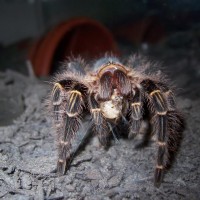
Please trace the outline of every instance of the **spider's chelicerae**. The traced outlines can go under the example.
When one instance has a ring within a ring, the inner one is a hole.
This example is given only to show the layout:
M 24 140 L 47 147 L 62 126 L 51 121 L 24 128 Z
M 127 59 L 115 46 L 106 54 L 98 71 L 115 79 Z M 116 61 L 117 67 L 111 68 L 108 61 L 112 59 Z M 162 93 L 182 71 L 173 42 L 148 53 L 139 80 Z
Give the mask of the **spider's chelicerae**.
M 149 131 L 151 131 L 151 135 L 156 134 L 157 140 L 157 152 L 155 172 L 155 185 L 159 186 L 162 180 L 164 171 L 169 163 L 170 158 L 170 154 L 174 154 L 177 149 L 179 138 L 183 130 L 183 118 L 180 112 L 177 110 L 172 89 L 168 86 L 167 82 L 160 72 L 154 73 L 147 73 L 146 69 L 151 68 L 153 64 L 147 61 L 140 56 L 133 55 L 126 64 L 122 64 L 116 57 L 106 56 L 92 63 L 87 64 L 80 58 L 70 60 L 64 64 L 64 70 L 55 76 L 49 103 L 57 133 L 58 145 L 58 158 L 57 169 L 60 174 L 64 174 L 69 165 L 72 154 L 72 142 L 80 128 L 85 115 L 90 114 L 94 130 L 98 137 L 101 145 L 108 145 L 110 137 L 113 133 L 114 127 L 123 125 L 128 127 L 122 134 L 126 135 L 131 138 L 140 132 L 142 121 L 146 119 L 149 123 Z

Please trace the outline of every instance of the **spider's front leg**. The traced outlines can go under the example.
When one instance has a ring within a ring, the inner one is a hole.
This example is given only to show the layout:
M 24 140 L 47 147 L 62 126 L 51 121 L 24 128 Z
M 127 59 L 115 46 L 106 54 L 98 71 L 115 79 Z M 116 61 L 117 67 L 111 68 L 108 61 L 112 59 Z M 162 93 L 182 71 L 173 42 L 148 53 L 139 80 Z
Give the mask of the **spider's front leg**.
M 83 94 L 78 90 L 72 87 L 67 89 L 66 85 L 67 81 L 63 80 L 65 81 L 60 81 L 56 83 L 55 84 L 52 93 L 53 114 L 54 122 L 58 136 L 57 138 L 58 140 L 58 155 L 57 170 L 59 174 L 65 174 L 65 171 L 69 164 L 71 155 L 71 144 L 72 140 L 79 129 L 80 125 L 80 116 L 82 112 L 84 104 L 83 98 Z
M 92 120 L 94 124 L 95 133 L 97 133 L 100 142 L 103 146 L 107 147 L 109 142 L 108 139 L 110 131 L 108 124 L 105 118 L 102 113 L 99 103 L 97 102 L 93 93 L 89 95 L 89 101 L 88 99 L 91 114 L 92 116 Z

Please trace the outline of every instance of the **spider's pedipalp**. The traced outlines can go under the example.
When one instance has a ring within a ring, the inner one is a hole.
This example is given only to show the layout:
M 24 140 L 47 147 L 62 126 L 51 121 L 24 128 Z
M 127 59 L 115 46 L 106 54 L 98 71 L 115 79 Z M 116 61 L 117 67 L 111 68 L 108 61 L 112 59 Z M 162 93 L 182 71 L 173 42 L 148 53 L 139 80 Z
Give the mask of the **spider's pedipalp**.
M 131 83 L 125 72 L 124 72 L 120 70 L 116 70 L 116 72 L 114 74 L 114 78 L 116 87 L 120 93 L 123 95 L 121 96 L 126 96 L 130 93 L 131 89 Z
M 99 83 L 100 81 L 99 92 L 99 97 L 102 99 L 107 100 L 111 97 L 112 93 L 112 83 L 111 85 L 112 81 L 112 75 L 108 72 L 104 74 L 101 77 Z

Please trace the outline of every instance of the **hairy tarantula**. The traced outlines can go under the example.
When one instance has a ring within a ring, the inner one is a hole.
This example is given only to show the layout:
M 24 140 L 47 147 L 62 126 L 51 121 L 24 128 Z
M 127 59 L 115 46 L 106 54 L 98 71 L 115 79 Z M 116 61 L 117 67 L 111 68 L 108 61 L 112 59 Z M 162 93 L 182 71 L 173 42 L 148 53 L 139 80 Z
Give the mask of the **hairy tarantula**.
M 90 114 L 95 133 L 96 133 L 102 145 L 107 145 L 112 131 L 112 126 L 120 126 L 120 124 L 126 124 L 128 128 L 125 134 L 130 138 L 134 136 L 140 132 L 141 122 L 145 119 L 149 120 L 151 135 L 156 134 L 157 138 L 157 155 L 155 171 L 155 185 L 159 186 L 163 178 L 164 171 L 169 163 L 169 154 L 177 149 L 178 144 L 178 140 L 183 130 L 183 117 L 176 107 L 173 93 L 160 73 L 153 74 L 147 73 L 142 69 L 150 67 L 153 65 L 140 56 L 134 55 L 129 60 L 128 64 L 124 65 L 116 57 L 106 56 L 98 60 L 90 65 L 86 65 L 82 59 L 78 58 L 65 63 L 64 65 L 65 69 L 56 75 L 53 83 L 54 85 L 50 96 L 49 103 L 50 110 L 53 114 L 53 119 L 56 129 L 58 137 L 58 156 L 57 169 L 59 174 L 64 174 L 70 163 L 70 159 L 72 155 L 72 142 L 80 128 L 85 113 Z M 88 67 L 88 72 L 85 71 Z

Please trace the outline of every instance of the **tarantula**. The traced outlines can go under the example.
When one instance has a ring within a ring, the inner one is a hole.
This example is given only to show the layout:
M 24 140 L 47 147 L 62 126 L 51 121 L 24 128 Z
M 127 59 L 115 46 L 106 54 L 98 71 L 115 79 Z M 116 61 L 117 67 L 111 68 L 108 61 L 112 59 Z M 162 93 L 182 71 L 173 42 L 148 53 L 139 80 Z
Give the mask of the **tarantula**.
M 108 145 L 110 137 L 112 131 L 112 127 L 126 124 L 127 128 L 124 134 L 130 138 L 135 136 L 140 132 L 141 124 L 144 119 L 149 119 L 151 135 L 156 134 L 157 138 L 157 155 L 155 171 L 155 185 L 159 186 L 163 178 L 164 171 L 169 163 L 169 154 L 178 148 L 178 140 L 183 130 L 183 118 L 180 112 L 177 110 L 174 98 L 174 94 L 159 71 L 155 74 L 145 73 L 145 68 L 152 67 L 152 64 L 140 56 L 135 55 L 131 57 L 126 65 L 122 64 L 116 57 L 110 56 L 106 56 L 93 63 L 86 65 L 83 60 L 79 58 L 70 60 L 69 62 L 64 63 L 64 70 L 55 76 L 49 103 L 58 137 L 58 154 L 57 171 L 61 174 L 65 174 L 66 170 L 70 163 L 70 159 L 72 155 L 72 142 L 80 128 L 85 114 L 90 114 L 94 130 L 103 146 Z

